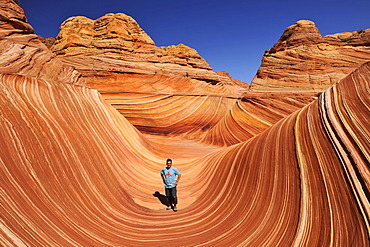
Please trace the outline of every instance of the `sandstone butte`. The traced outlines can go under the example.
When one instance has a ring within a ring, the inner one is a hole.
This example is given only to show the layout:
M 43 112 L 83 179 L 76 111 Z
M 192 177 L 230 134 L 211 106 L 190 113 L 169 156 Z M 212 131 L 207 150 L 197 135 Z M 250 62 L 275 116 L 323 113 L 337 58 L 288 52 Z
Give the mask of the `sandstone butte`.
M 120 13 L 118 14 L 107 14 L 95 21 L 82 16 L 72 17 L 63 22 L 58 35 L 51 49 L 65 63 L 73 66 L 83 73 L 90 86 L 101 91 L 114 92 L 118 89 L 126 92 L 169 93 L 198 93 L 239 95 L 239 88 L 230 76 L 215 73 L 207 62 L 193 49 L 183 44 L 164 47 L 157 47 L 154 42 L 137 23 L 132 17 Z M 176 81 L 180 77 L 181 81 Z
M 370 180 L 369 111 L 370 63 L 366 63 L 325 91 L 316 99 L 248 140 L 229 147 L 214 146 L 181 138 L 150 138 L 140 132 L 121 114 L 106 101 L 98 91 L 87 86 L 80 73 L 69 67 L 44 46 L 27 23 L 22 9 L 11 0 L 0 0 L 0 41 L 7 45 L 0 45 L 0 174 L 1 178 L 0 211 L 0 242 L 2 246 L 163 246 L 165 242 L 175 246 L 369 246 L 369 194 Z M 163 190 L 158 173 L 166 157 L 175 157 L 175 165 L 184 173 L 179 188 L 180 209 L 177 213 L 165 211 L 153 192 Z M 228 131 L 239 128 L 237 122 L 228 122 Z M 243 99 L 252 103 L 258 99 L 258 94 Z
M 252 81 L 251 90 L 258 91 L 323 91 L 353 71 L 359 66 L 369 60 L 370 52 L 370 29 L 335 34 L 322 37 L 314 22 L 306 20 L 301 20 L 286 29 L 278 41 L 271 49 L 265 51 L 260 68 Z

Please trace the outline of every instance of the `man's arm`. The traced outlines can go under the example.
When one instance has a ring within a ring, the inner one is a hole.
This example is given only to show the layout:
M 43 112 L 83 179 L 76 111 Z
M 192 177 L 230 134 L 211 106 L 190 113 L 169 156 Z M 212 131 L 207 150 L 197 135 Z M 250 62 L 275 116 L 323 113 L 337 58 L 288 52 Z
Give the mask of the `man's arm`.
M 174 183 L 175 186 L 177 186 L 179 181 L 180 181 L 181 175 L 180 173 L 177 177 L 177 182 Z
M 161 173 L 161 177 L 162 179 L 164 184 L 166 184 L 165 181 L 164 175 L 162 174 Z

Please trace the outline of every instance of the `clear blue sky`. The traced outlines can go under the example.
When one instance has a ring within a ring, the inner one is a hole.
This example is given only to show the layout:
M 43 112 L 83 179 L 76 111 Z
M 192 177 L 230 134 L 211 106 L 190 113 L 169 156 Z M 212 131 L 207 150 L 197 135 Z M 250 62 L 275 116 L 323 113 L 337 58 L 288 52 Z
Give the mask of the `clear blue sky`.
M 182 43 L 196 49 L 201 56 L 205 58 L 215 71 L 225 71 L 230 73 L 234 79 L 250 83 L 260 65 L 263 52 L 272 47 L 286 28 L 299 20 L 306 19 L 314 21 L 319 29 L 322 35 L 370 28 L 370 0 L 243 0 L 119 0 L 65 0 L 61 1 L 33 0 L 20 0 L 20 4 L 24 9 L 29 22 L 34 28 L 36 33 L 44 37 L 56 37 L 61 23 L 70 16 L 85 16 L 93 19 L 97 19 L 107 13 L 124 13 L 133 17 L 155 42 L 157 46 L 175 45 Z

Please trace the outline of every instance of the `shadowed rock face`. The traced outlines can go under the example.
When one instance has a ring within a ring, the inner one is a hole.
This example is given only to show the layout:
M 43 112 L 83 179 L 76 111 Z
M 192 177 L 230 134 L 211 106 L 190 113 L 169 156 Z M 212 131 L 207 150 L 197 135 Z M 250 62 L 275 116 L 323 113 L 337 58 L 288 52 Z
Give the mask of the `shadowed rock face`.
M 43 37 L 38 35 L 38 37 L 42 43 L 44 43 L 46 47 L 50 49 L 53 45 L 55 41 L 55 38 L 52 37 L 46 38 Z
M 62 65 L 56 57 L 51 64 L 37 63 L 52 55 L 45 47 L 39 47 L 40 53 L 33 53 L 31 49 L 24 49 L 23 57 L 35 62 L 35 69 L 25 71 L 24 66 L 15 67 L 12 62 L 0 66 L 0 219 L 0 242 L 2 246 L 163 246 L 165 242 L 175 246 L 254 246 L 258 245 L 273 246 L 369 246 L 369 190 L 370 186 L 369 163 L 369 112 L 370 62 L 364 65 L 322 94 L 318 99 L 275 124 L 262 133 L 245 142 L 226 148 L 210 146 L 186 140 L 144 136 L 102 98 L 98 91 L 74 84 L 74 73 L 70 73 L 65 83 L 60 77 L 54 77 L 46 72 Z M 160 209 L 162 204 L 152 194 L 162 189 L 159 171 L 167 157 L 174 157 L 174 165 L 183 173 L 179 189 L 180 210 L 176 213 Z M 260 103 L 257 98 L 244 98 L 232 112 L 233 118 L 244 122 L 243 117 L 236 117 L 243 107 L 254 102 Z M 6 36 L 7 41 L 15 46 L 24 41 L 24 36 L 34 34 L 17 30 L 18 36 Z M 0 0 L 1 10 L 16 9 L 16 15 L 22 11 L 10 1 Z M 265 104 L 275 104 L 272 96 Z M 296 109 L 304 102 L 294 101 Z M 291 98 L 280 97 L 284 101 L 293 102 Z M 236 129 L 235 123 L 230 123 L 229 128 Z M 267 113 L 259 119 L 270 118 Z
M 312 21 L 302 20 L 287 28 L 277 43 L 270 49 L 266 51 L 263 57 L 261 65 L 251 85 L 251 90 L 256 91 L 323 91 L 350 73 L 362 64 L 370 60 L 370 29 L 360 30 L 350 33 L 348 32 L 329 35 L 323 37 Z

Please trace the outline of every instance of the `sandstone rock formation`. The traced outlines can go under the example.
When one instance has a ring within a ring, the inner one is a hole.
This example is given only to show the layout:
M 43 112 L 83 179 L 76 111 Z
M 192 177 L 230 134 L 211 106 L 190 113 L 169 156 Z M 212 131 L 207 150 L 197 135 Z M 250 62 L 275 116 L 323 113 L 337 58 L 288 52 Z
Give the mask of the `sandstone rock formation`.
M 60 32 L 51 50 L 66 64 L 72 66 L 81 72 L 89 87 L 97 89 L 103 96 L 108 101 L 132 123 L 143 132 L 170 135 L 181 135 L 186 134 L 191 139 L 200 137 L 204 131 L 215 125 L 229 110 L 235 102 L 249 86 L 242 82 L 233 80 L 229 74 L 220 72 L 216 74 L 206 61 L 193 49 L 182 44 L 176 46 L 162 47 L 157 47 L 152 40 L 139 26 L 133 18 L 123 14 L 108 14 L 96 20 L 92 20 L 85 17 L 71 17 L 62 24 Z
M 76 84 L 75 73 L 64 73 L 64 77 L 51 75 L 48 70 L 64 68 L 59 59 L 52 56 L 45 46 L 40 46 L 37 54 L 24 43 L 21 59 L 24 66 L 14 65 L 14 61 L 0 66 L 0 245 L 5 246 L 162 246 L 165 240 L 175 246 L 248 246 L 260 245 L 271 246 L 369 246 L 369 196 L 370 181 L 369 110 L 370 62 L 364 65 L 322 94 L 317 100 L 283 119 L 262 133 L 245 142 L 226 148 L 204 145 L 187 140 L 144 136 L 102 98 L 98 91 Z M 162 188 L 158 171 L 167 157 L 174 157 L 174 163 L 183 173 L 179 190 L 180 210 L 176 213 L 157 209 L 162 206 L 152 194 Z M 20 17 L 22 12 L 11 0 L 0 0 L 2 13 L 1 33 L 18 33 L 6 36 L 7 42 L 16 48 L 33 32 L 3 24 L 12 22 L 2 14 L 13 12 Z M 33 62 L 35 68 L 26 70 L 27 61 Z M 7 58 L 10 54 L 0 50 L 0 56 Z M 47 57 L 52 57 L 52 63 L 43 63 Z M 24 19 L 19 19 L 19 25 L 25 26 Z M 292 101 L 281 96 L 281 100 Z M 233 122 L 229 128 L 236 128 Z M 237 114 L 241 110 L 232 110 Z M 303 102 L 296 102 L 297 107 Z M 270 104 L 275 104 L 272 98 Z
M 162 47 L 155 46 L 154 42 L 140 27 L 132 17 L 120 13 L 118 14 L 108 14 L 94 21 L 85 17 L 71 17 L 64 22 L 54 44 L 51 49 L 56 54 L 67 64 L 72 65 L 82 73 L 91 87 L 103 91 L 110 87 L 112 83 L 120 85 L 120 90 L 127 92 L 136 92 L 136 84 L 144 80 L 150 79 L 155 75 L 163 77 L 152 86 L 142 90 L 148 92 L 158 92 L 158 88 L 151 87 L 163 87 L 163 80 L 171 80 L 182 78 L 181 85 L 183 92 L 200 92 L 204 91 L 215 94 L 220 93 L 239 94 L 238 90 L 231 79 L 227 76 L 216 74 L 209 65 L 194 49 L 182 44 L 176 46 Z M 161 89 L 161 92 L 180 92 L 179 88 L 166 87 Z
M 322 91 L 340 80 L 362 64 L 370 60 L 370 29 L 360 30 L 350 33 L 341 33 L 332 35 L 322 36 L 312 21 L 302 20 L 287 28 L 276 44 L 270 49 L 266 51 L 263 57 L 261 65 L 251 84 L 251 90 L 256 91 Z
M 365 246 L 369 244 L 366 222 L 369 213 L 365 193 L 369 185 L 369 177 L 367 165 L 369 129 L 363 114 L 367 112 L 369 79 L 370 68 L 368 64 L 336 87 L 328 91 L 317 101 L 247 142 L 216 152 L 195 163 L 180 166 L 184 173 L 185 180 L 183 186 L 196 197 L 194 202 L 174 215 L 167 212 L 151 210 L 140 205 L 140 195 L 158 189 L 155 185 L 156 169 L 159 165 L 146 165 L 137 155 L 147 155 L 144 146 L 134 154 L 126 143 L 137 139 L 127 132 L 130 128 L 122 122 L 122 116 L 105 110 L 104 104 L 92 90 L 77 90 L 68 84 L 51 84 L 45 81 L 12 75 L 1 77 L 1 168 L 2 185 L 1 206 L 2 227 L 1 240 L 3 245 L 99 245 L 103 246 L 124 245 L 160 246 L 164 240 L 175 242 L 178 246 L 202 244 L 207 246 L 242 245 L 252 245 L 256 243 L 294 245 L 350 245 Z M 147 176 L 137 176 L 136 172 L 142 169 L 147 170 Z M 227 200 L 231 193 L 238 193 L 238 198 Z M 169 236 L 163 229 L 163 224 L 174 234 Z M 78 105 L 83 108 L 72 107 Z
M 33 28 L 26 22 L 26 18 L 22 9 L 14 1 L 0 1 L 0 27 L 1 31 L 0 36 L 0 73 L 7 73 L 23 75 L 39 78 L 60 81 L 67 83 L 83 85 L 83 81 L 80 74 L 69 66 L 62 63 L 59 59 L 55 59 L 55 55 L 48 51 L 44 45 L 33 32 Z
M 96 20 L 92 20 L 85 17 L 71 17 L 61 25 L 61 30 L 52 49 L 63 62 L 74 67 L 80 71 L 90 87 L 97 89 L 103 96 L 110 103 L 141 131 L 145 133 L 176 136 L 180 135 L 189 139 L 201 140 L 206 143 L 217 145 L 231 145 L 244 141 L 261 132 L 281 119 L 314 99 L 314 97 L 336 81 L 349 73 L 363 62 L 370 59 L 367 30 L 351 34 L 345 33 L 322 37 L 312 21 L 300 21 L 288 28 L 279 41 L 266 54 L 264 61 L 249 90 L 245 83 L 234 80 L 225 72 L 214 73 L 206 61 L 194 50 L 183 45 L 157 48 L 152 40 L 131 17 L 123 14 L 108 14 Z M 285 91 L 273 94 L 267 93 L 259 94 L 255 91 Z M 236 122 L 239 128 L 229 128 L 230 122 Z M 297 54 L 293 57 L 280 54 Z M 328 58 L 333 59 L 332 63 L 328 62 Z M 341 40 L 346 39 L 345 45 Z
M 243 98 L 237 100 L 233 106 L 216 125 L 209 129 L 202 137 L 203 142 L 216 145 L 232 145 L 247 140 L 271 126 L 284 117 L 311 102 L 325 89 L 347 75 L 363 63 L 370 60 L 370 29 L 356 31 L 352 33 L 341 33 L 322 37 L 312 21 L 299 21 L 294 25 L 287 28 L 281 38 L 270 50 L 266 51 L 263 62 L 248 91 L 244 92 Z

